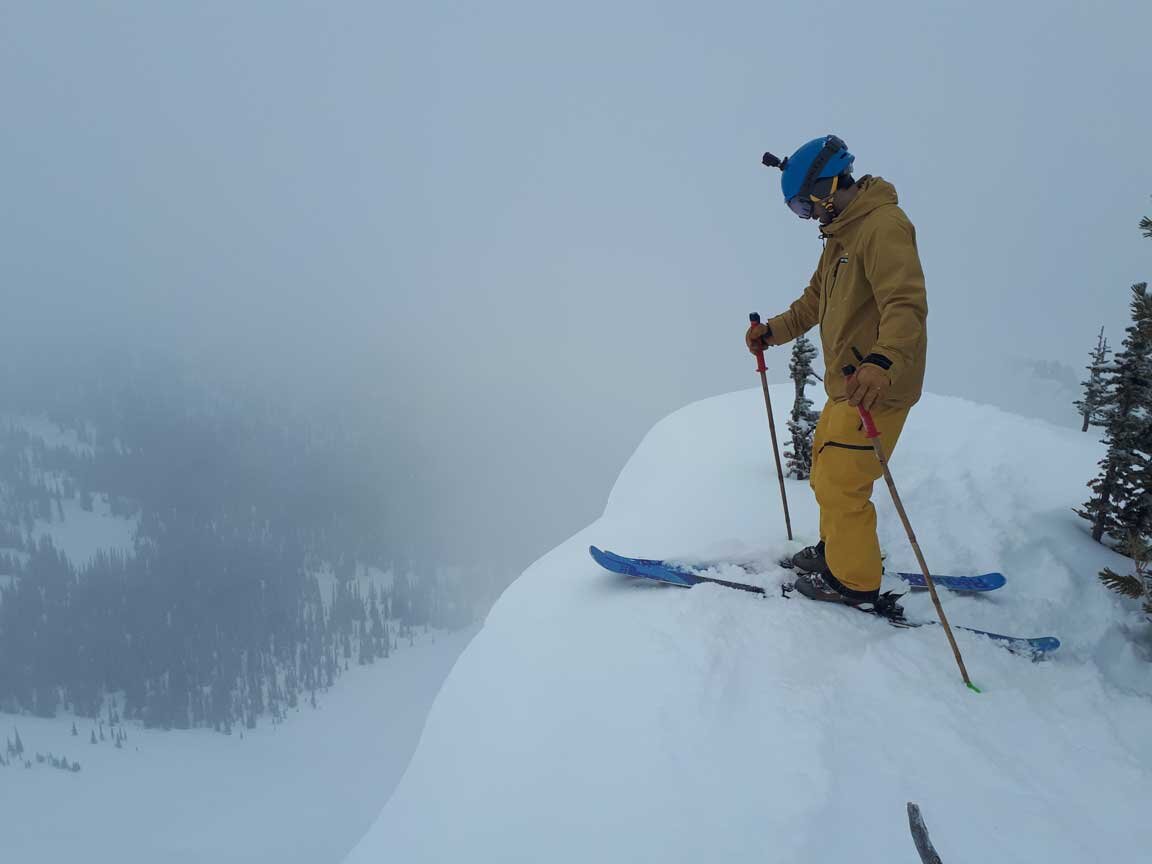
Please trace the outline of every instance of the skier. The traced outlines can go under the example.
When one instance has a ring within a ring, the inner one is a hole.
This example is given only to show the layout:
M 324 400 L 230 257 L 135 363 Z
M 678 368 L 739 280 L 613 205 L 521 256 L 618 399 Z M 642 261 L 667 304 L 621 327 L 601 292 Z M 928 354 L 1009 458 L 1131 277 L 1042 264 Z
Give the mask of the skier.
M 855 181 L 851 173 L 854 159 L 840 138 L 831 135 L 811 140 L 782 162 L 766 152 L 763 164 L 781 169 L 785 203 L 800 218 L 818 220 L 824 249 L 806 291 L 783 314 L 749 327 L 745 343 L 753 353 L 788 342 L 819 324 L 826 370 L 825 385 L 828 398 L 815 429 L 810 483 L 820 507 L 820 542 L 797 553 L 792 560 L 803 573 L 795 582 L 797 590 L 811 599 L 858 605 L 877 601 L 883 569 L 871 493 L 883 470 L 863 429 L 858 406 L 871 412 L 887 453 L 891 454 L 910 410 L 921 395 L 925 368 L 927 307 L 924 278 L 916 246 L 914 227 L 898 204 L 894 186 L 880 177 L 864 176 Z M 856 366 L 856 373 L 845 379 L 839 372 L 847 365 Z

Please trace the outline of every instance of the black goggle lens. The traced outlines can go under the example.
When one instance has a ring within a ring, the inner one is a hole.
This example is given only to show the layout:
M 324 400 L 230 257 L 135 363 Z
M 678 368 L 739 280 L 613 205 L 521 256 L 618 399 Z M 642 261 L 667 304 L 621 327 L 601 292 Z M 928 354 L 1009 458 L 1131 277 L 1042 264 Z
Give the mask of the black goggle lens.
M 811 185 L 810 195 L 802 194 L 795 196 L 787 202 L 789 208 L 799 217 L 805 219 L 812 218 L 814 204 L 811 195 L 822 201 L 832 195 L 835 187 L 837 178 L 822 178 Z
M 830 196 L 833 192 L 833 187 L 834 181 L 838 178 L 831 177 L 819 179 L 813 182 L 810 194 L 819 199 L 824 199 Z

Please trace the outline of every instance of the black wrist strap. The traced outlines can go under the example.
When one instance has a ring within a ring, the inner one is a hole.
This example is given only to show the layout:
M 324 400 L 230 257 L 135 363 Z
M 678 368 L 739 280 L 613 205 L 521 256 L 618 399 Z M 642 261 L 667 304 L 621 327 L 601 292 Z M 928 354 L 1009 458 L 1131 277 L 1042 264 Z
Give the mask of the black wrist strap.
M 871 353 L 862 360 L 862 364 L 871 364 L 876 365 L 886 371 L 890 369 L 892 365 L 892 361 L 884 355 L 876 353 Z

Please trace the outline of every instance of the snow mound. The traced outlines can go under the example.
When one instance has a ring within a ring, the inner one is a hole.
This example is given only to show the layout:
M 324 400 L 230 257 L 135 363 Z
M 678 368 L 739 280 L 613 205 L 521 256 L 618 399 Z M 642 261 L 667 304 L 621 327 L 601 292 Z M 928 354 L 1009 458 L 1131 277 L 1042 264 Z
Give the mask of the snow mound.
M 1099 568 L 1126 562 L 1091 541 L 1072 509 L 1082 501 L 1102 448 L 1093 437 L 962 401 L 929 395 L 914 409 L 891 466 L 930 566 L 954 575 L 1002 569 L 1010 583 L 994 595 L 943 597 L 953 622 L 1023 636 L 1058 635 L 1065 644 L 1052 661 L 1034 664 L 976 635 L 957 633 L 979 696 L 963 688 L 941 629 L 900 630 L 846 609 L 781 598 L 776 587 L 790 576 L 771 562 L 815 538 L 816 507 L 806 483 L 788 483 L 796 543 L 783 542 L 783 522 L 761 394 L 751 389 L 690 405 L 655 426 L 623 471 L 601 519 L 535 563 L 503 596 L 439 693 L 408 772 L 376 824 L 350 857 L 349 862 L 539 861 L 796 862 L 915 860 L 905 817 L 905 802 L 918 801 L 944 861 L 1069 862 L 1142 859 L 1147 843 L 1137 831 L 1152 792 L 1152 706 L 1149 667 L 1134 648 L 1135 615 L 1095 582 Z M 587 557 L 590 542 L 623 554 L 697 561 L 735 556 L 764 565 L 754 579 L 770 590 L 765 599 L 711 585 L 682 590 L 606 573 Z M 915 560 L 882 483 L 875 494 L 890 570 L 915 570 Z M 930 601 L 922 595 L 906 598 L 910 617 L 930 617 Z M 791 388 L 773 391 L 781 430 Z

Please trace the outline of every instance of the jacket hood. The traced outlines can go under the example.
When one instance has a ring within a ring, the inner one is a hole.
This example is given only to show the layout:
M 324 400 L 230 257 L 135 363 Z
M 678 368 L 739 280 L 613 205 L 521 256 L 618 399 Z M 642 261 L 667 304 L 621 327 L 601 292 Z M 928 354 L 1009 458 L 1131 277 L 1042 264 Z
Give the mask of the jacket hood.
M 897 194 L 893 185 L 882 178 L 866 175 L 857 182 L 858 193 L 845 210 L 831 222 L 821 228 L 821 235 L 830 236 L 843 230 L 845 226 L 857 221 L 882 206 L 898 204 Z

